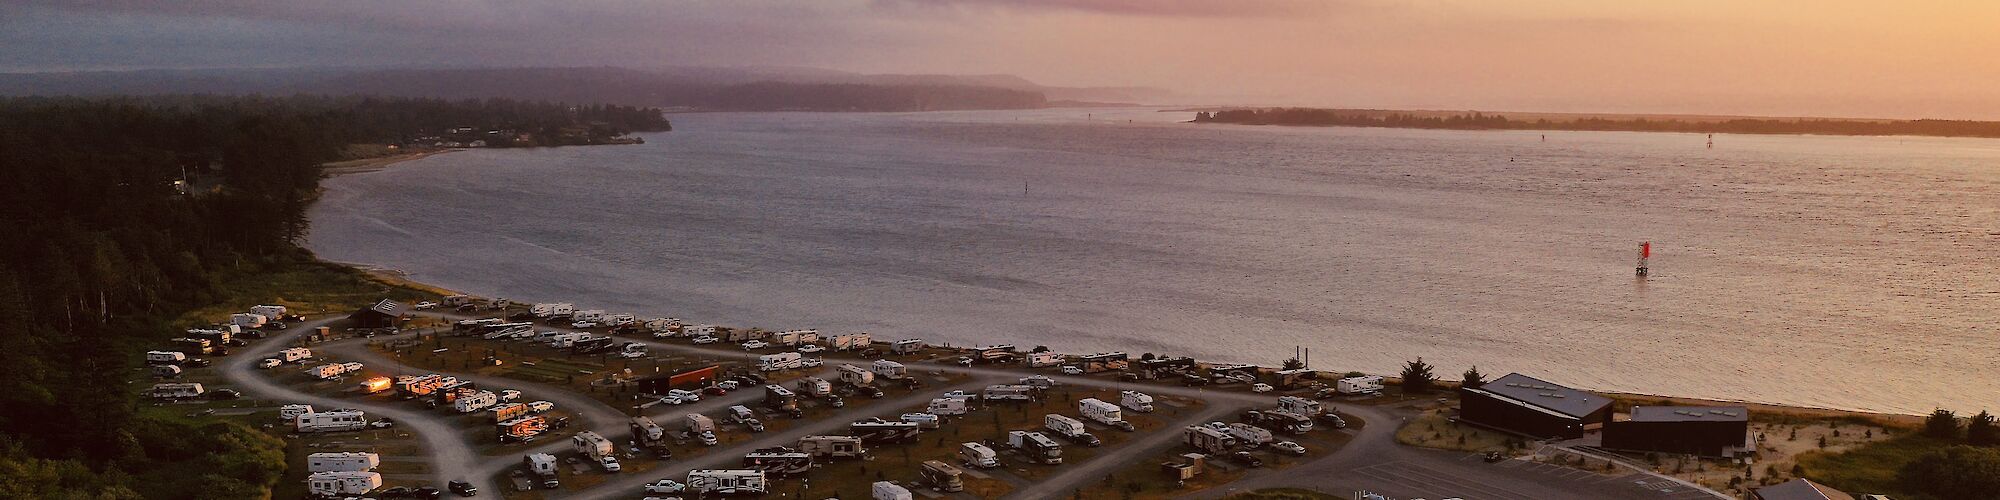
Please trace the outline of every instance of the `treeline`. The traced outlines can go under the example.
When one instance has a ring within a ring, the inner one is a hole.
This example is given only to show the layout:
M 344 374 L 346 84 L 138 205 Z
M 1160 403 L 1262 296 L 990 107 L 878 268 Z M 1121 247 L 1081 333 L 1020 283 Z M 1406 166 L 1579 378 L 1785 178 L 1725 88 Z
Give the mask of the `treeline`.
M 261 498 L 284 469 L 282 443 L 266 435 L 231 423 L 197 423 L 143 415 L 134 395 L 149 383 L 138 354 L 179 333 L 171 322 L 184 312 L 218 300 L 217 278 L 310 259 L 295 243 L 309 229 L 305 211 L 316 192 L 321 163 L 336 158 L 344 146 L 358 142 L 381 143 L 428 135 L 446 127 L 545 129 L 599 125 L 628 131 L 667 126 L 657 110 L 495 101 L 453 102 L 428 100 L 312 97 L 258 98 L 179 97 L 155 99 L 0 99 L 0 200 L 0 316 L 0 378 L 9 384 L 0 400 L 0 498 Z M 180 181 L 191 178 L 208 187 L 184 193 Z
M 1932 119 L 1908 120 L 1775 119 L 1739 118 L 1708 121 L 1640 118 L 1620 119 L 1593 117 L 1559 120 L 1543 118 L 1531 120 L 1509 119 L 1503 115 L 1478 113 L 1441 115 L 1372 110 L 1350 110 L 1307 108 L 1269 108 L 1228 110 L 1196 113 L 1195 122 L 1205 122 L 1262 125 L 1341 126 L 1471 130 L 1562 130 L 1756 134 L 1891 135 L 2000 138 L 2000 122 Z

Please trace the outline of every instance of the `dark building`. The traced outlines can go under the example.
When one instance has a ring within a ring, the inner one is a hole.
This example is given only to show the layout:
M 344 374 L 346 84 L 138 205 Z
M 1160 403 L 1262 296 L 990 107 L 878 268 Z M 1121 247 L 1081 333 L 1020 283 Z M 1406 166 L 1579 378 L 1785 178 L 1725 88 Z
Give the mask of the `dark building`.
M 1613 420 L 1604 427 L 1602 447 L 1615 450 L 1689 454 L 1714 457 L 1731 456 L 1739 452 L 1748 451 L 1748 410 L 1741 407 L 1651 406 L 1633 408 L 1628 420 Z
M 665 375 L 658 375 L 639 379 L 636 383 L 639 391 L 643 394 L 663 395 L 672 389 L 694 390 L 715 384 L 719 365 L 709 365 L 704 367 L 689 369 Z
M 1779 484 L 1755 489 L 1753 493 L 1753 500 L 1854 500 L 1853 496 L 1818 483 L 1801 478 Z
M 1580 438 L 1588 428 L 1609 422 L 1610 413 L 1610 399 L 1515 373 L 1507 375 L 1476 388 L 1461 388 L 1461 421 L 1498 430 L 1542 438 Z
M 355 327 L 364 328 L 375 328 L 392 327 L 398 325 L 408 313 L 405 305 L 388 299 L 383 299 L 372 306 L 361 309 L 350 315 L 349 319 L 353 321 Z

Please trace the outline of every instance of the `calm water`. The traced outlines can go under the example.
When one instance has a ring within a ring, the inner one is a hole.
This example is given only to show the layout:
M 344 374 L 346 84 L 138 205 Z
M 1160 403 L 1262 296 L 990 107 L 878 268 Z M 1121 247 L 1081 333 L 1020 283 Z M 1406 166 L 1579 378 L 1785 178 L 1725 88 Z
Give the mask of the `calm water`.
M 695 114 L 675 116 L 677 132 L 647 136 L 648 145 L 454 153 L 328 181 L 309 246 L 326 259 L 400 269 L 423 281 L 475 293 L 741 326 L 857 331 L 966 345 L 1006 342 L 1080 352 L 1122 350 L 1274 364 L 1300 346 L 1311 348 L 1314 368 L 1394 373 L 1402 361 L 1422 356 L 1449 379 L 1473 364 L 1493 376 L 1514 370 L 1586 388 L 1899 412 L 2000 410 L 2000 292 L 2000 140 L 1721 136 L 1711 150 L 1698 135 L 1558 132 L 1476 132 L 1191 125 L 1183 112 L 1051 110 L 920 114 Z M 1637 281 L 1632 269 L 1639 240 L 1654 241 L 1654 276 Z

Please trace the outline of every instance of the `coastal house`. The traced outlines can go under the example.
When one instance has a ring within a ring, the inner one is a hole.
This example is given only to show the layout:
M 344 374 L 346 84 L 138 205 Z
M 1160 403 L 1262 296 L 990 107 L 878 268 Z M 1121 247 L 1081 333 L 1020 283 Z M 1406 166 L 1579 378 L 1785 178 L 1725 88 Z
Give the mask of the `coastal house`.
M 1802 478 L 1783 483 L 1755 489 L 1752 494 L 1753 500 L 1854 500 L 1853 496 L 1827 486 Z
M 359 309 L 348 317 L 357 328 L 379 328 L 390 327 L 398 325 L 408 313 L 408 309 L 404 304 L 388 299 L 382 299 L 370 307 Z
M 1616 417 L 1604 427 L 1601 447 L 1612 450 L 1687 454 L 1715 457 L 1728 457 L 1755 450 L 1748 427 L 1748 411 L 1746 407 L 1643 406 L 1632 408 L 1629 417 L 1621 420 Z
M 1460 421 L 1497 430 L 1541 438 L 1580 438 L 1588 430 L 1600 428 L 1610 420 L 1611 399 L 1516 373 L 1510 374 L 1475 388 L 1460 388 L 1461 408 Z

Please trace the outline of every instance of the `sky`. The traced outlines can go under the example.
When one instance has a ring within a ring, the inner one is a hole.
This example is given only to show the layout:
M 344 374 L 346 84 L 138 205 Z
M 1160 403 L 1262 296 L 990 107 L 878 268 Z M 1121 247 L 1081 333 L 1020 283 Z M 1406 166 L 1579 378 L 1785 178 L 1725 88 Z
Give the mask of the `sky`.
M 1172 89 L 1190 103 L 1518 111 L 1728 114 L 1791 116 L 2000 119 L 2000 2 L 1924 0 L 1161 0 L 437 0 L 0 0 L 0 72 L 104 69 L 347 66 L 803 66 L 872 73 L 1011 74 L 1058 86 L 1148 86 Z

